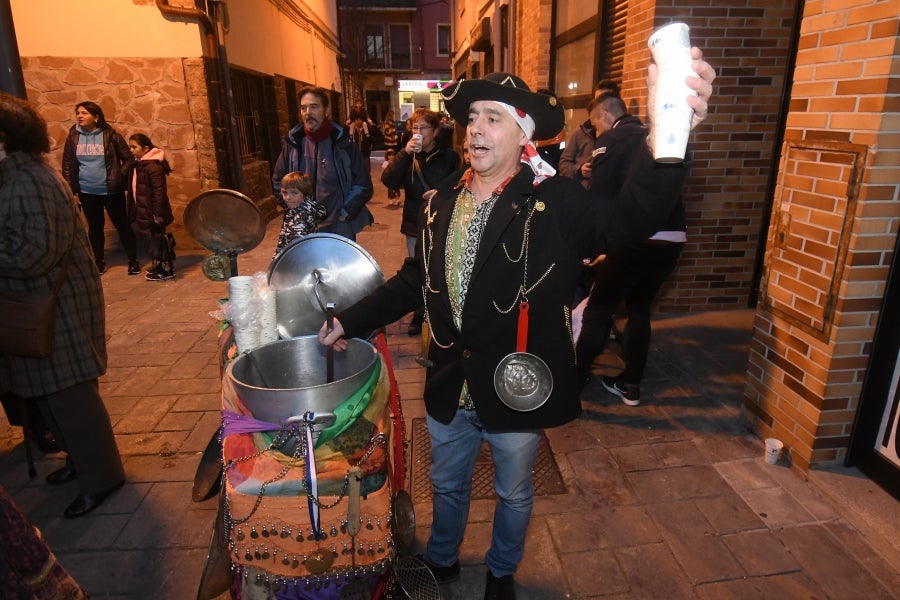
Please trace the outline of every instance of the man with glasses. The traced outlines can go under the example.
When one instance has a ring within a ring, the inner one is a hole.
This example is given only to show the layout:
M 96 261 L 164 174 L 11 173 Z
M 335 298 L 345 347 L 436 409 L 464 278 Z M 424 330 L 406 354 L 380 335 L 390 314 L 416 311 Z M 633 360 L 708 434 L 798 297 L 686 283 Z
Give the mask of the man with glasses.
M 282 140 L 282 148 L 273 170 L 272 179 L 276 199 L 283 208 L 281 197 L 281 180 L 287 173 L 297 171 L 308 174 L 314 183 L 313 198 L 328 208 L 327 216 L 319 223 L 318 231 L 338 234 L 355 241 L 355 235 L 374 220 L 365 205 L 373 196 L 373 187 L 369 171 L 366 167 L 365 160 L 351 138 L 346 128 L 331 120 L 329 105 L 329 92 L 321 87 L 307 86 L 298 91 L 300 123 L 292 128 Z

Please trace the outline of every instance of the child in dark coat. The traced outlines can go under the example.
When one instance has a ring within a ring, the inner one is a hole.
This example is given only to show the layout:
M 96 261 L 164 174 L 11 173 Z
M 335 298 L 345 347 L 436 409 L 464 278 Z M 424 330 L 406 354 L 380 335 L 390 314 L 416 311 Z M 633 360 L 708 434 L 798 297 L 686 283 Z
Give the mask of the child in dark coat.
M 149 137 L 139 132 L 129 137 L 129 148 L 136 160 L 134 164 L 129 186 L 127 208 L 131 220 L 142 230 L 149 231 L 151 238 L 149 252 L 154 265 L 147 271 L 146 277 L 147 281 L 162 281 L 174 279 L 174 237 L 165 228 L 175 220 L 167 193 L 166 177 L 171 172 L 171 168 L 162 149 L 155 147 Z
M 275 257 L 293 241 L 316 231 L 318 224 L 327 214 L 327 207 L 313 198 L 313 187 L 312 180 L 307 174 L 295 171 L 287 174 L 283 177 L 281 183 L 282 205 L 285 209 L 284 219 L 275 252 Z

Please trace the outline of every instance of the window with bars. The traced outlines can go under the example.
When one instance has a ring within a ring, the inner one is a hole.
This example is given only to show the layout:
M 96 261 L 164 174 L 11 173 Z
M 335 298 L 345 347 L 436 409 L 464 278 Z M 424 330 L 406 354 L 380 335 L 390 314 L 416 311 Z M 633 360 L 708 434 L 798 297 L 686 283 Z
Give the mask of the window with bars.
M 242 159 L 245 163 L 266 158 L 265 142 L 265 128 L 263 116 L 261 112 L 265 104 L 264 95 L 264 83 L 261 77 L 232 69 L 230 73 L 234 103 L 234 113 L 239 145 Z
M 365 31 L 366 51 L 365 50 L 366 67 L 372 69 L 412 69 L 412 61 L 410 28 L 409 24 L 383 24 L 379 23 L 366 25 Z M 448 32 L 447 42 L 449 45 L 449 30 Z
M 625 38 L 628 13 L 628 0 L 598 0 L 596 4 L 579 0 L 559 0 L 557 4 L 555 42 L 557 50 L 555 60 L 555 90 L 567 108 L 577 108 L 588 103 L 598 79 L 610 79 L 621 85 L 623 77 Z M 586 61 L 584 57 L 594 57 Z
M 385 55 L 385 44 L 384 29 L 382 24 L 366 25 L 365 32 L 365 61 L 366 67 L 371 68 L 382 69 L 386 68 Z

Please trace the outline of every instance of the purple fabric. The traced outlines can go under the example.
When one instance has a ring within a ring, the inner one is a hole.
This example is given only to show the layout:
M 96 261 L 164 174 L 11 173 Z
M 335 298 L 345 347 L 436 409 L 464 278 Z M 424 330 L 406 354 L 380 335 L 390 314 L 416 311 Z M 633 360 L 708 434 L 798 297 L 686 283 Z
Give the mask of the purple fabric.
M 275 431 L 280 429 L 282 425 L 256 419 L 226 410 L 222 410 L 223 436 L 228 436 L 233 434 L 252 433 L 267 431 Z
M 287 579 L 286 585 L 270 589 L 265 597 L 271 600 L 340 600 L 343 589 L 358 578 L 351 575 L 345 576 L 336 575 L 327 578 L 329 584 L 324 586 L 324 579 L 317 588 L 313 583 L 307 583 L 303 578 Z M 245 575 L 246 569 L 238 567 L 235 573 L 231 590 L 232 598 L 256 598 L 262 588 L 255 584 L 255 575 L 266 571 L 258 569 L 252 569 Z M 384 575 L 377 573 L 360 574 L 359 578 L 372 595 L 377 591 Z

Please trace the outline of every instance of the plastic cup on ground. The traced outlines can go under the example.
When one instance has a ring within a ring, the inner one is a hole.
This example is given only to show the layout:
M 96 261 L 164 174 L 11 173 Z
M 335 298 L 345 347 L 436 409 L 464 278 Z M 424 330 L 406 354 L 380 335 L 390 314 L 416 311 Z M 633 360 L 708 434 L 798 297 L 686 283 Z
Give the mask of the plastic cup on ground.
M 690 66 L 692 61 L 689 33 L 689 28 L 685 23 L 675 22 L 657 29 L 647 41 L 658 69 L 653 109 L 654 113 L 652 121 L 652 140 L 654 159 L 659 162 L 670 163 L 683 162 L 691 126 L 693 110 L 687 103 L 687 96 L 698 94 L 684 83 L 687 76 L 697 76 Z
M 776 464 L 780 458 L 783 450 L 783 442 L 774 438 L 767 438 L 765 441 L 765 459 L 768 464 Z

